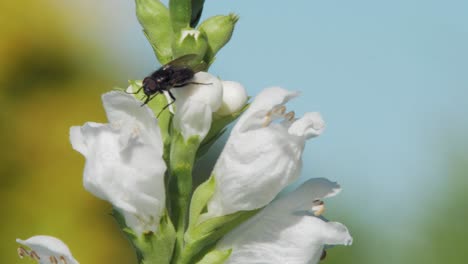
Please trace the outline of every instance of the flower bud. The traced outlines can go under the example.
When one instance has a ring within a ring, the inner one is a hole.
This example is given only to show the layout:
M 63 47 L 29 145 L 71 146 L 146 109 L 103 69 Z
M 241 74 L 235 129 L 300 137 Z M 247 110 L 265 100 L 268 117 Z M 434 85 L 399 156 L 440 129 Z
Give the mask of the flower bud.
M 248 99 L 248 97 L 245 89 L 240 83 L 232 81 L 222 81 L 223 89 L 223 100 L 220 108 L 217 112 L 218 115 L 223 116 L 229 115 L 237 112 L 241 110 L 245 105 Z
M 221 82 L 217 77 L 205 72 L 199 72 L 194 77 L 192 81 L 199 84 L 190 84 L 182 89 L 173 89 L 172 92 L 177 99 L 175 103 L 176 107 L 176 112 L 174 116 L 174 125 L 176 129 L 181 132 L 185 140 L 187 140 L 193 136 L 199 136 L 200 141 L 204 139 L 210 129 L 212 121 L 212 114 L 218 110 L 221 106 L 223 94 L 223 90 Z
M 204 33 L 199 31 L 195 29 L 191 29 L 187 28 L 182 30 L 176 34 L 175 39 L 173 45 L 173 49 L 174 59 L 184 55 L 189 54 L 197 54 L 200 61 L 202 60 L 207 50 L 208 45 L 206 37 Z
M 154 50 L 159 61 L 164 64 L 170 61 L 172 57 L 172 48 L 171 46 L 173 34 L 169 11 L 159 0 L 136 0 L 136 13 L 139 21 L 147 38 Z
M 191 17 L 190 26 L 194 28 L 198 23 L 201 17 L 205 0 L 192 0 Z
M 169 3 L 170 16 L 171 18 L 174 32 L 178 32 L 182 29 L 188 27 L 191 21 L 192 9 L 192 1 L 190 0 L 170 0 Z
M 171 90 L 174 95 L 177 99 L 175 105 L 176 103 L 177 108 L 182 108 L 182 105 L 186 103 L 189 99 L 195 102 L 206 104 L 210 106 L 212 112 L 216 112 L 221 107 L 223 95 L 223 91 L 222 82 L 216 77 L 206 72 L 197 72 L 192 80 L 192 82 L 200 84 L 189 84 L 185 86 L 181 89 L 173 89 Z
M 205 33 L 208 40 L 208 48 L 207 52 L 205 56 L 205 62 L 210 63 L 213 61 L 216 54 L 230 39 L 233 33 L 235 25 L 239 18 L 236 14 L 230 14 L 226 16 L 224 15 L 215 16 L 211 17 L 206 20 L 199 26 L 199 30 Z

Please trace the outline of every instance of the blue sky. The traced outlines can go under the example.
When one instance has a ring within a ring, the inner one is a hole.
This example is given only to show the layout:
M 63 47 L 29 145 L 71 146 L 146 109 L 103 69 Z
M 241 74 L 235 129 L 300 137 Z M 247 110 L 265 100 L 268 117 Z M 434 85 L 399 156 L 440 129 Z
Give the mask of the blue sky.
M 467 145 L 463 137 L 468 130 L 468 36 L 467 1 L 398 1 L 317 1 L 303 0 L 287 1 L 245 0 L 241 1 L 207 0 L 204 17 L 235 12 L 241 17 L 232 41 L 221 52 L 211 70 L 222 78 L 242 82 L 252 96 L 263 88 L 275 85 L 302 92 L 302 96 L 287 105 L 299 114 L 308 111 L 320 111 L 327 122 L 327 130 L 322 136 L 309 142 L 305 151 L 303 181 L 308 177 L 326 177 L 338 181 L 345 191 L 333 200 L 336 208 L 345 207 L 364 212 L 366 220 L 379 226 L 387 226 L 389 216 L 402 225 L 418 216 L 430 213 L 430 201 L 441 195 L 440 188 L 444 186 L 447 155 L 445 149 L 452 145 Z M 124 73 L 121 80 L 141 78 L 158 66 L 136 20 L 133 1 L 106 1 L 68 2 L 87 12 L 96 12 L 95 19 L 100 19 L 100 26 L 81 33 L 109 48 L 109 57 L 115 63 L 127 65 L 129 70 Z M 404 225 L 409 231 L 412 225 Z

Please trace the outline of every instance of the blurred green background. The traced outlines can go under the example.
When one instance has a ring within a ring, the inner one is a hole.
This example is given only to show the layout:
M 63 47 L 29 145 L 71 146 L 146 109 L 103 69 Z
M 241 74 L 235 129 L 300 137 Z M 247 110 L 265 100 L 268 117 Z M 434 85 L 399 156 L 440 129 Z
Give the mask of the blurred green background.
M 302 90 L 303 96 L 290 104 L 299 113 L 312 110 L 322 111 L 329 126 L 325 134 L 306 147 L 304 177 L 327 177 L 343 184 L 344 192 L 328 202 L 327 218 L 346 223 L 354 238 L 354 246 L 331 248 L 324 263 L 467 263 L 468 167 L 467 119 L 468 91 L 467 66 L 468 22 L 465 15 L 468 5 L 460 1 L 394 1 L 392 5 L 370 1 L 297 1 L 288 5 L 265 0 L 245 1 L 207 1 L 206 16 L 233 11 L 242 15 L 233 41 L 218 57 L 212 71 L 224 78 L 242 81 L 252 96 L 265 86 L 280 84 L 287 88 Z M 71 148 L 68 138 L 69 127 L 89 121 L 106 122 L 99 95 L 115 86 L 125 87 L 127 79 L 142 78 L 158 66 L 134 16 L 134 1 L 67 1 L 37 0 L 33 1 L 1 1 L 0 6 L 0 141 L 2 148 L 0 155 L 0 203 L 1 220 L 0 263 L 31 263 L 17 258 L 15 239 L 40 234 L 57 236 L 67 243 L 80 263 L 136 263 L 133 253 L 109 214 L 110 206 L 87 193 L 82 186 L 83 157 Z M 207 155 L 205 165 L 216 156 Z

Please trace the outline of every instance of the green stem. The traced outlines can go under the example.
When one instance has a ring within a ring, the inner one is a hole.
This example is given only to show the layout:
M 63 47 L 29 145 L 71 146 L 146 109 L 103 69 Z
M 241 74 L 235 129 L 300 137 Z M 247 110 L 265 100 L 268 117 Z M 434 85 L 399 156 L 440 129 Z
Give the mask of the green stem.
M 192 137 L 187 142 L 179 132 L 178 134 L 173 135 L 171 147 L 170 164 L 171 177 L 169 181 L 169 189 L 168 196 L 170 200 L 171 210 L 171 218 L 176 228 L 176 242 L 173 256 L 172 263 L 178 263 L 184 249 L 184 235 L 187 225 L 187 217 L 192 189 L 192 170 L 199 144 L 198 137 Z

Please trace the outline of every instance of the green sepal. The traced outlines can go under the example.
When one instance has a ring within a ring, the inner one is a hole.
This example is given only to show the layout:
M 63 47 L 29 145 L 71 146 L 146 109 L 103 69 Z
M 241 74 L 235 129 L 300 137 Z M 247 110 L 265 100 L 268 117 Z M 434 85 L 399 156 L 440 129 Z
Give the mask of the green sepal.
M 260 209 L 249 211 L 241 211 L 236 213 L 207 220 L 197 225 L 193 229 L 189 228 L 185 235 L 185 247 L 182 255 L 182 259 L 181 263 L 191 263 L 191 259 L 197 259 L 205 253 L 216 244 L 217 241 L 229 232 L 256 214 Z
M 230 249 L 228 250 L 222 250 L 224 251 L 219 250 L 215 250 L 211 251 L 204 256 L 203 257 L 200 261 L 196 262 L 196 264 L 223 264 L 230 256 L 232 252 L 232 250 Z
M 212 175 L 209 179 L 198 187 L 193 194 L 190 209 L 190 217 L 189 226 L 185 235 L 185 243 L 186 243 L 182 257 L 182 263 L 191 263 L 190 260 L 200 258 L 211 247 L 223 236 L 242 223 L 257 213 L 260 209 L 249 211 L 241 211 L 228 215 L 208 219 L 200 223 L 199 222 L 200 215 L 206 212 L 206 206 L 213 195 L 216 187 L 215 177 Z
M 199 55 L 195 59 L 195 61 L 199 62 L 203 60 L 206 52 L 208 48 L 207 39 L 205 33 L 199 31 L 195 29 L 188 28 L 184 28 L 175 34 L 172 50 L 173 48 L 173 52 L 174 58 L 177 58 L 187 54 L 194 54 Z
M 193 229 L 198 222 L 199 216 L 206 210 L 206 206 L 211 198 L 214 194 L 216 186 L 215 178 L 212 176 L 207 180 L 198 186 L 194 192 L 192 198 L 190 207 L 189 220 L 189 230 Z
M 135 250 L 139 264 L 169 264 L 172 258 L 176 236 L 175 229 L 166 212 L 161 216 L 159 227 L 156 233 L 150 232 L 138 235 L 125 224 L 124 218 L 118 210 L 114 209 L 112 214 L 128 239 L 131 243 Z
M 169 9 L 162 3 L 158 0 L 135 0 L 136 6 L 136 14 L 139 21 L 143 28 L 144 33 L 151 45 L 156 55 L 161 64 L 165 64 L 172 59 L 172 49 L 173 33 Z
M 239 18 L 236 14 L 230 14 L 228 15 L 220 15 L 211 17 L 202 22 L 199 27 L 199 30 L 205 34 L 208 40 L 208 48 L 204 58 L 207 63 L 210 64 L 214 61 L 216 53 L 229 41 L 233 33 L 235 25 Z
M 169 0 L 169 5 L 170 15 L 174 32 L 178 32 L 182 29 L 188 27 L 189 27 L 191 21 L 192 11 L 192 5 L 191 0 Z
M 210 130 L 207 135 L 202 142 L 200 146 L 199 150 L 197 154 L 197 159 L 204 155 L 215 142 L 219 138 L 223 135 L 226 130 L 228 125 L 234 121 L 248 108 L 250 104 L 246 104 L 242 109 L 236 112 L 232 113 L 228 115 L 221 116 L 214 113 L 213 115 L 213 119 Z

